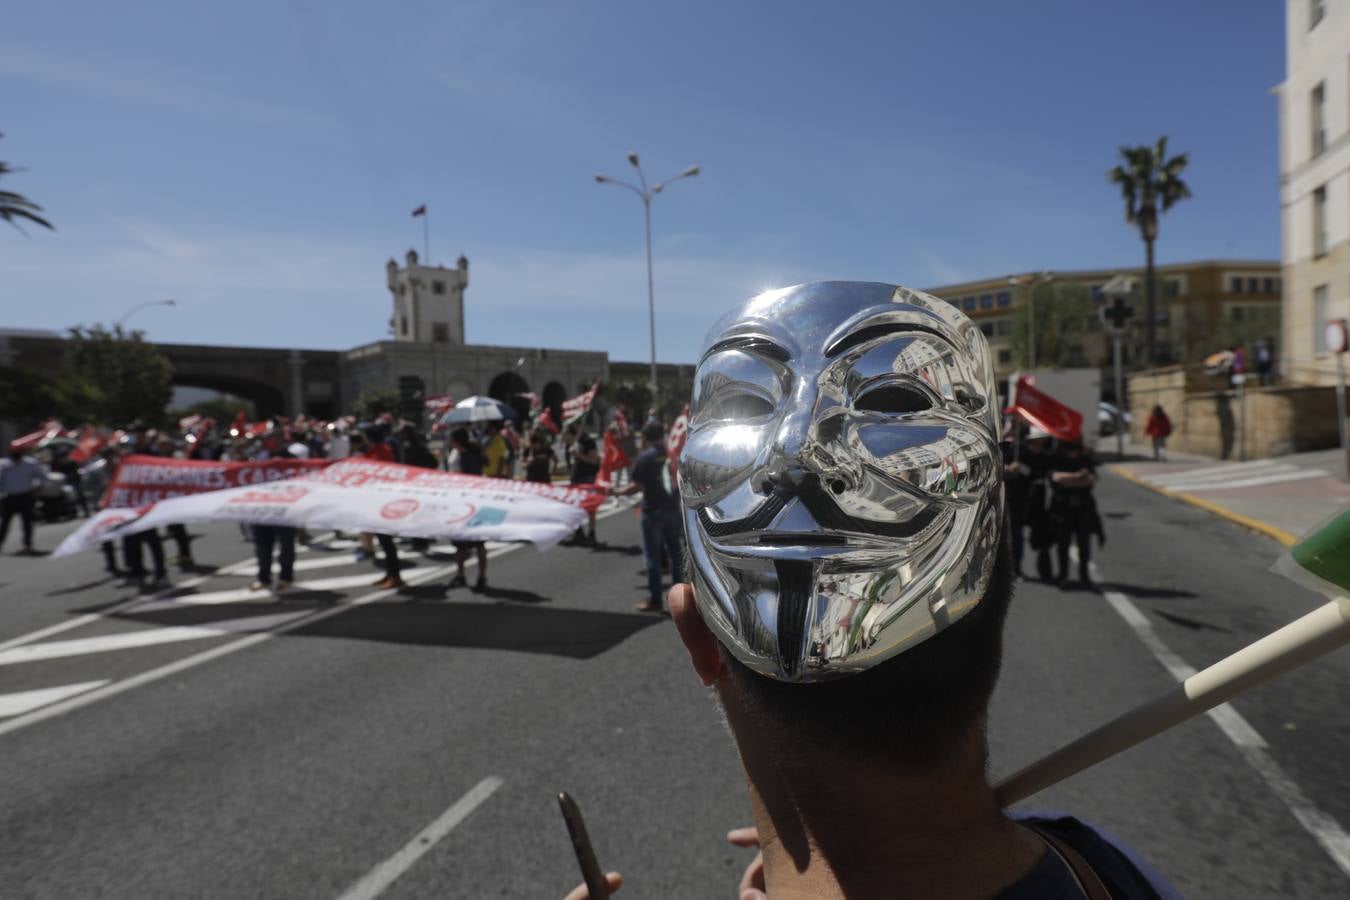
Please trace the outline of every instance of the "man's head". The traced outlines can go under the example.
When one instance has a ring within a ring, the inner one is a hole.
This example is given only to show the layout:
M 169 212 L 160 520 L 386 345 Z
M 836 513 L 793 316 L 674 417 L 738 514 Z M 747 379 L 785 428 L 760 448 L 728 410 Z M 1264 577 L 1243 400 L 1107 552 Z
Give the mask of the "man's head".
M 980 602 L 992 574 L 1002 513 L 1002 464 L 998 445 L 999 409 L 988 345 L 978 328 L 947 303 L 900 286 L 832 281 L 765 292 L 728 315 L 711 330 L 695 375 L 689 431 L 680 457 L 680 486 L 695 586 L 703 617 L 733 655 L 754 672 L 788 681 L 819 681 L 862 673 L 922 642 L 958 621 Z
M 665 435 L 665 430 L 660 424 L 654 423 L 646 424 L 642 429 L 642 437 L 646 446 L 658 447 L 664 443 Z
M 450 439 L 453 445 L 458 449 L 462 450 L 467 449 L 470 443 L 470 436 L 468 431 L 465 427 L 460 427 L 451 432 Z

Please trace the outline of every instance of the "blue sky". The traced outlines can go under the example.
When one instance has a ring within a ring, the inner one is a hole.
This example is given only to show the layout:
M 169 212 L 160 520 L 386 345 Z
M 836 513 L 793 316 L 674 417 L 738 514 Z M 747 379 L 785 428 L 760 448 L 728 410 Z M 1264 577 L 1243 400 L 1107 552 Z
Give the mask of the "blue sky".
M 648 342 L 641 204 L 631 193 L 593 183 L 594 172 L 629 176 L 625 153 L 639 150 L 649 177 L 660 179 L 698 162 L 704 174 L 674 185 L 654 203 L 658 353 L 663 360 L 692 361 L 709 324 L 735 302 L 765 287 L 826 278 L 894 281 L 920 287 L 1019 270 L 1138 264 L 1143 253 L 1105 176 L 1119 144 L 1149 142 L 1164 133 L 1193 159 L 1187 175 L 1196 196 L 1164 219 L 1158 259 L 1279 258 L 1276 102 L 1269 90 L 1283 78 L 1283 4 L 1262 0 L 1223 3 L 939 2 L 510 2 L 502 1 L 141 3 L 24 3 L 7 10 L 0 40 L 0 158 L 27 169 L 4 183 L 43 205 L 59 230 L 0 231 L 0 327 L 51 328 L 113 320 L 138 301 L 173 296 L 179 306 L 141 311 L 134 321 L 155 340 L 344 348 L 386 337 L 389 305 L 382 264 L 423 240 L 413 207 L 430 205 L 433 258 L 450 264 L 462 252 L 472 261 L 466 321 L 471 342 L 607 350 L 613 359 L 646 359 Z

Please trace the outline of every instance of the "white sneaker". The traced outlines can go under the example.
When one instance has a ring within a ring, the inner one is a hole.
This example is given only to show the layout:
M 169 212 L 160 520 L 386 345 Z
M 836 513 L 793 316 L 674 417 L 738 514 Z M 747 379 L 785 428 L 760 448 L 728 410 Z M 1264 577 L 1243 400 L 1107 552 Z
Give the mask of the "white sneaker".
M 256 592 L 270 589 L 270 584 L 259 580 L 255 580 L 250 585 L 249 590 Z

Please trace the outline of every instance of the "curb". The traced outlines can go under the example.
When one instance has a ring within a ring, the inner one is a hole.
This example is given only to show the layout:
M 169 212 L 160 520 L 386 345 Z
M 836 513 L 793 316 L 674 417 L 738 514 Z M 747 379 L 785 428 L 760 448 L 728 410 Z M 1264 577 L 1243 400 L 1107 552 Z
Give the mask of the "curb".
M 1251 517 L 1238 513 L 1212 501 L 1188 493 L 1174 492 L 1150 483 L 1122 465 L 1117 464 L 1107 467 L 1110 471 L 1137 485 L 1141 486 L 1169 498 L 1175 499 L 1207 511 L 1219 517 L 1257 532 L 1271 538 L 1285 547 L 1293 546 L 1298 540 L 1297 536 L 1275 526 Z

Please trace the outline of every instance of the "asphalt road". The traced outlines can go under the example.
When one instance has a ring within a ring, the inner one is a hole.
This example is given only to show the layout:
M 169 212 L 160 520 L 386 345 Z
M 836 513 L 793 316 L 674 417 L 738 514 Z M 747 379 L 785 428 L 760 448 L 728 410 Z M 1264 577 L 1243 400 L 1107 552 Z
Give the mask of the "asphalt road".
M 102 557 L 0 559 L 0 733 L 0 893 L 7 898 L 138 897 L 551 897 L 579 880 L 553 796 L 565 788 L 581 802 L 602 864 L 626 872 L 628 898 L 730 897 L 746 855 L 724 844 L 725 829 L 749 821 L 737 763 L 713 703 L 688 668 L 669 621 L 631 611 L 643 590 L 636 518 L 622 510 L 600 522 L 604 551 L 511 549 L 489 562 L 489 592 L 446 591 L 447 561 L 421 558 L 405 575 L 425 581 L 401 596 L 375 593 L 378 572 L 339 543 L 304 552 L 298 578 L 321 586 L 280 603 L 238 595 L 252 577 L 248 546 L 233 528 L 198 528 L 197 560 L 223 569 L 175 575 L 192 592 L 127 606 L 131 591 L 101 577 Z M 1110 538 L 1096 561 L 1106 595 L 1023 582 L 1010 618 L 1004 677 L 994 701 L 993 770 L 1006 773 L 1172 683 L 1156 652 L 1197 669 L 1317 605 L 1319 598 L 1268 572 L 1276 544 L 1110 476 L 1099 490 Z M 1336 693 L 1350 675 L 1350 652 L 1344 651 L 1235 701 L 1242 728 L 1202 717 L 1036 797 L 1029 806 L 1068 810 L 1104 825 L 1149 858 L 1190 897 L 1241 898 L 1346 896 L 1350 879 L 1322 844 L 1350 821 L 1350 716 Z M 51 548 L 70 526 L 41 529 L 38 544 Z M 84 685 L 66 701 L 29 692 Z M 1140 611 L 1133 627 L 1121 613 L 1124 604 Z

